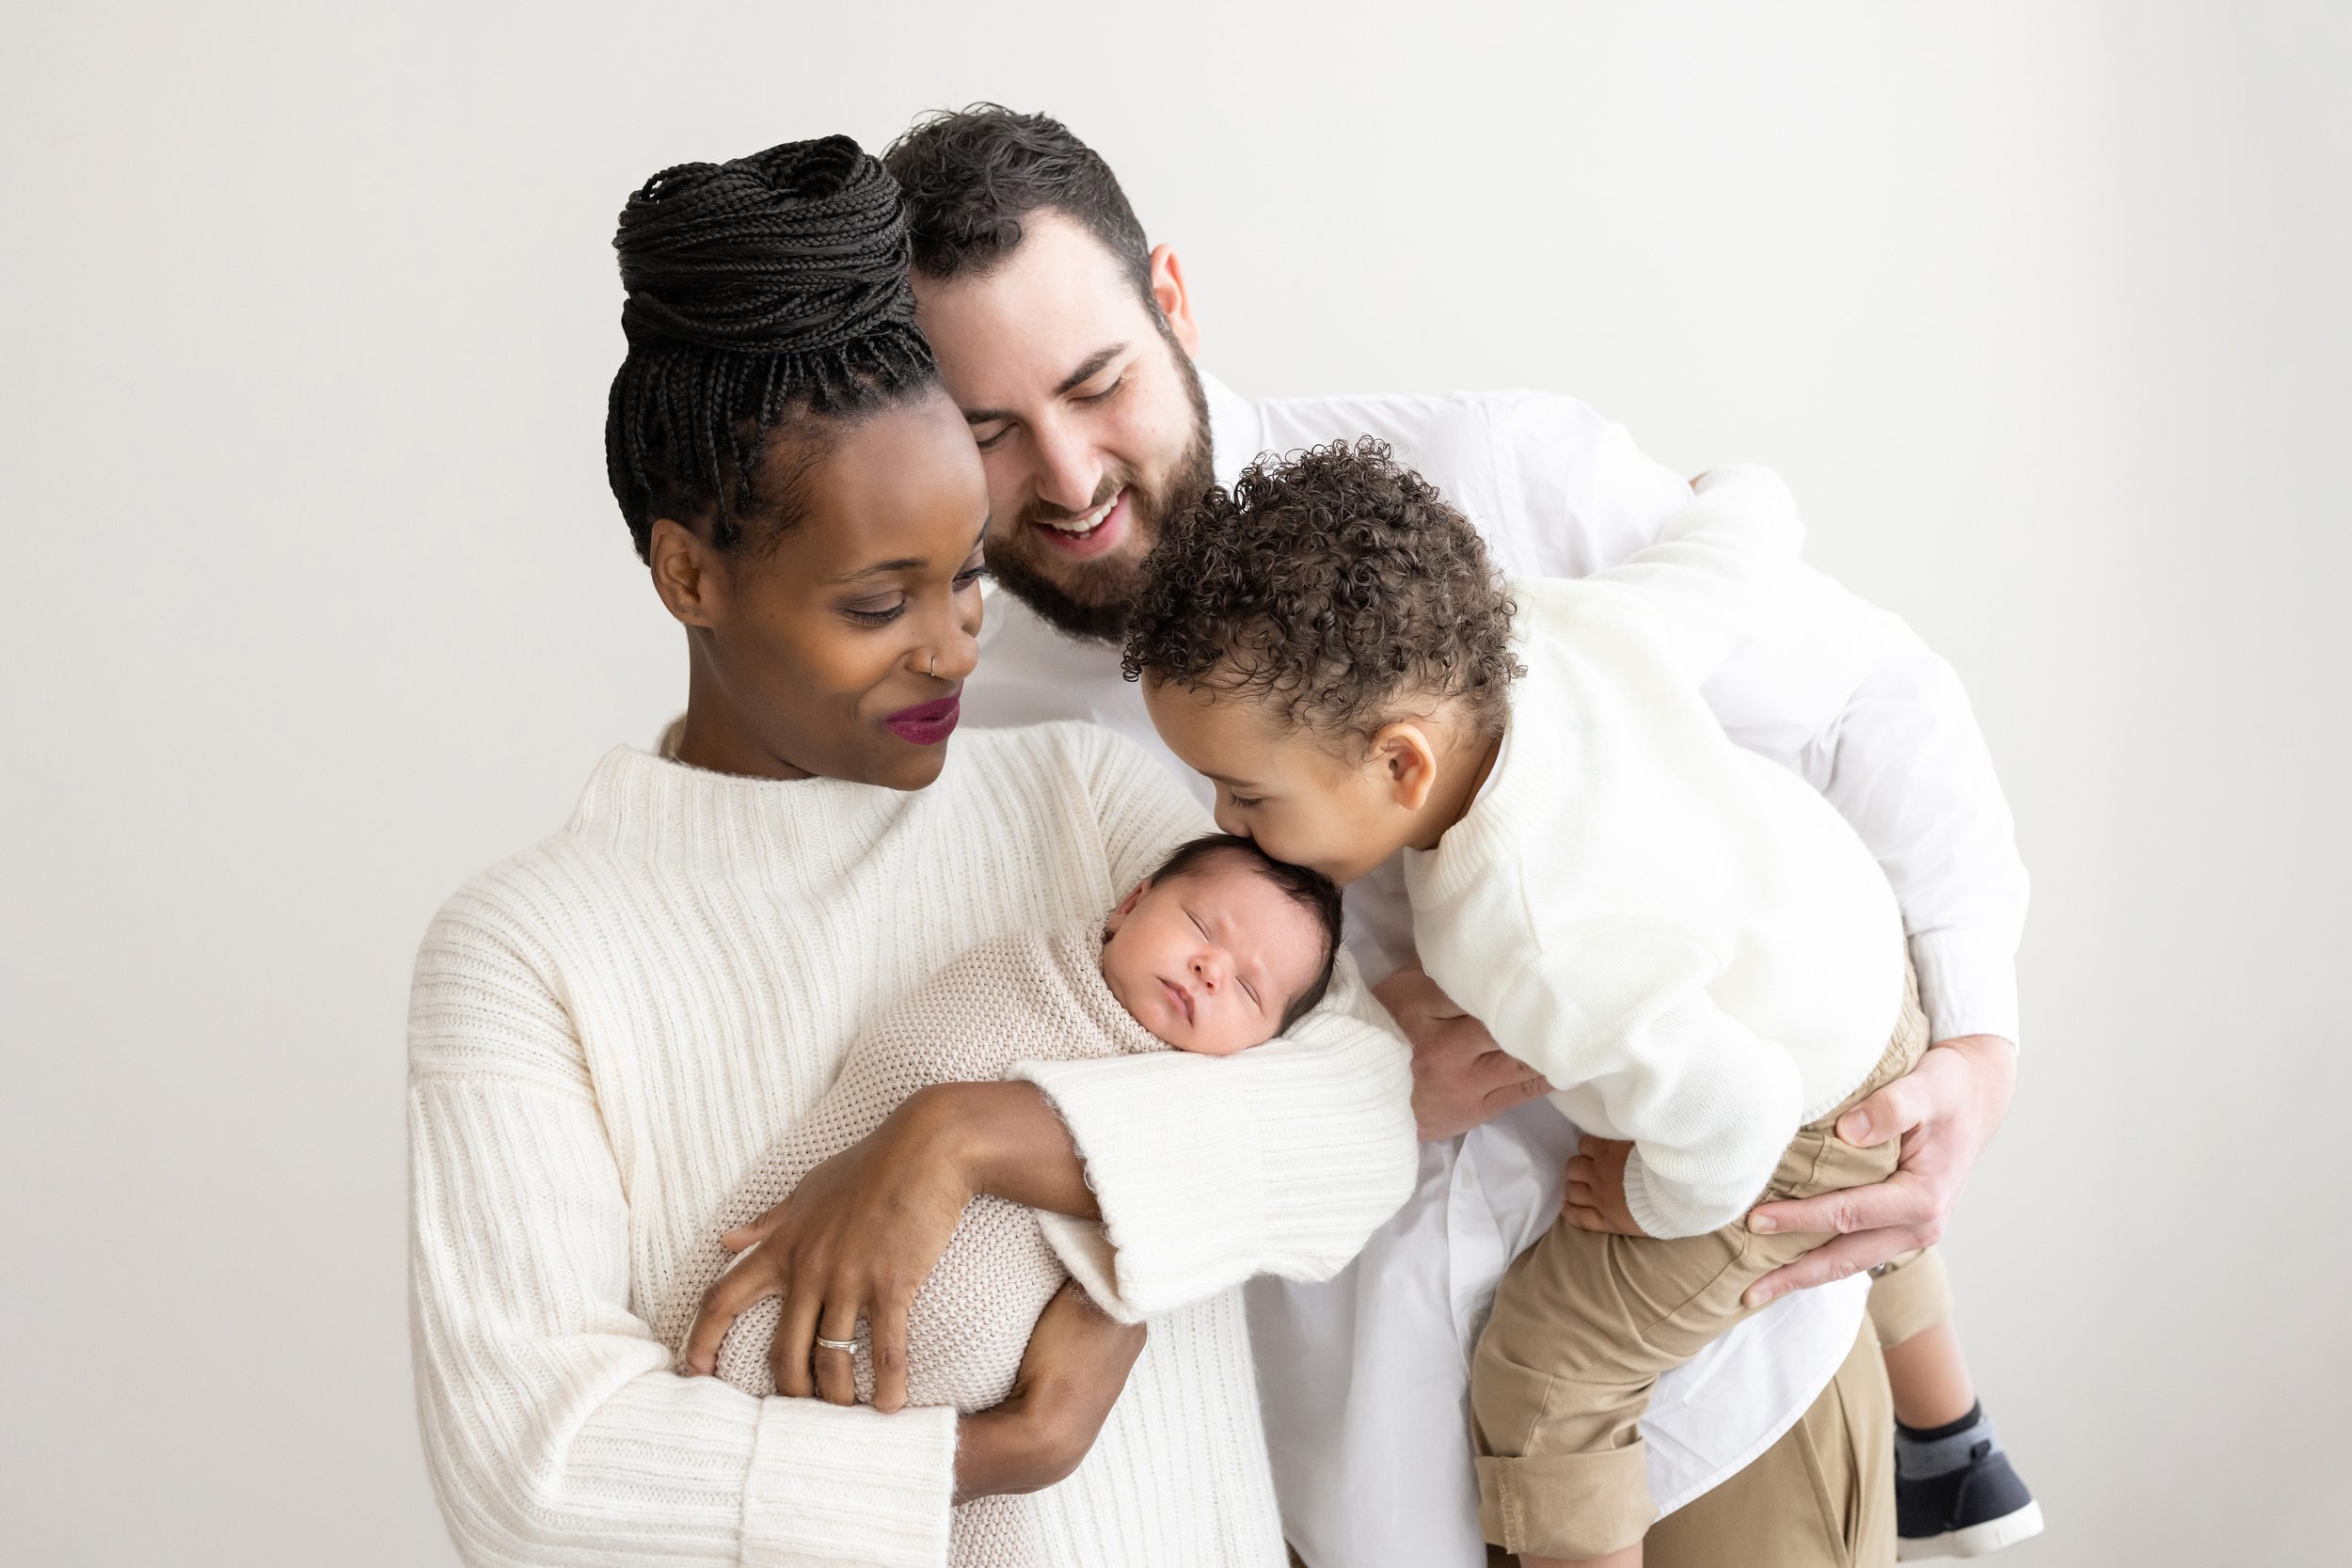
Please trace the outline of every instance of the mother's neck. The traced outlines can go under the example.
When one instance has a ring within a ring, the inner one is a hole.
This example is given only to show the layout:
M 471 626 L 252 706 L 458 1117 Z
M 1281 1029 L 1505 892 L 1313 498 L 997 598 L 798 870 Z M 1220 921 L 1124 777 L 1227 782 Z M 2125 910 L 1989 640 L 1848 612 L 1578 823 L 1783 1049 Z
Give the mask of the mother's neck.
M 687 710 L 671 752 L 676 760 L 711 772 L 780 780 L 801 780 L 815 776 L 811 769 L 798 765 L 763 738 L 713 673 L 701 648 L 692 648 L 690 657 L 690 682 Z

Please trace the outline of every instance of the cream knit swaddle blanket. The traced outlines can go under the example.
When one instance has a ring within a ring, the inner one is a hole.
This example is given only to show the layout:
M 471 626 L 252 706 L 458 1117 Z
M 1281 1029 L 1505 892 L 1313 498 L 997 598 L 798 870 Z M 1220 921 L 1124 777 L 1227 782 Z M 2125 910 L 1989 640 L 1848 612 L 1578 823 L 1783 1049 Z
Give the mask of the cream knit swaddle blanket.
M 851 1044 L 838 1076 L 810 1112 L 759 1158 L 683 1262 L 656 1324 L 665 1344 L 679 1350 L 703 1295 L 732 1260 L 716 1238 L 782 1202 L 811 1168 L 866 1137 L 916 1089 L 938 1083 L 996 1081 L 1017 1061 L 1079 1059 L 1168 1049 L 1120 1006 L 1100 975 L 1102 927 L 1094 923 L 1048 935 L 1026 935 L 984 942 L 945 967 Z M 908 1324 L 907 1403 L 979 1411 L 1001 1402 L 1009 1392 L 1035 1321 L 1066 1276 L 1031 1210 L 983 1195 L 971 1201 L 936 1267 L 912 1301 Z M 952 1523 L 951 1560 L 968 1568 L 1010 1568 L 1038 1561 L 1036 1528 L 1026 1497 L 1002 1495 L 959 1506 Z M 771 1297 L 749 1308 L 729 1330 L 719 1354 L 717 1376 L 756 1396 L 776 1392 L 766 1358 L 780 1317 L 780 1302 Z M 867 1331 L 860 1322 L 854 1367 L 859 1399 L 870 1402 L 874 1384 Z

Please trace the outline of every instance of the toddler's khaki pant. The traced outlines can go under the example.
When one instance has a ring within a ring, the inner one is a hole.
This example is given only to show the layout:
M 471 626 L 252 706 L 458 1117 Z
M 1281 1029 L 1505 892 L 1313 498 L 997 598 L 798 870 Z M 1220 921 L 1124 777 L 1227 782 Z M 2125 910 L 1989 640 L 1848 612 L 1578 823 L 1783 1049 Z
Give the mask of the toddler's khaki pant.
M 1740 1297 L 1756 1279 L 1820 1244 L 1825 1236 L 1755 1235 L 1740 1222 L 1702 1236 L 1663 1240 L 1595 1234 L 1557 1223 L 1507 1271 L 1473 1357 L 1471 1389 L 1483 1528 L 1487 1540 L 1514 1552 L 1573 1560 L 1600 1556 L 1640 1541 L 1654 1517 L 1638 1423 L 1659 1374 L 1686 1361 L 1747 1313 Z M 1908 976 L 1903 1006 L 1888 1046 L 1868 1078 L 1835 1109 L 1799 1132 L 1758 1201 L 1807 1196 L 1882 1180 L 1893 1172 L 1899 1149 L 1894 1141 L 1862 1149 L 1835 1137 L 1836 1117 L 1915 1065 L 1929 1043 L 1914 976 Z

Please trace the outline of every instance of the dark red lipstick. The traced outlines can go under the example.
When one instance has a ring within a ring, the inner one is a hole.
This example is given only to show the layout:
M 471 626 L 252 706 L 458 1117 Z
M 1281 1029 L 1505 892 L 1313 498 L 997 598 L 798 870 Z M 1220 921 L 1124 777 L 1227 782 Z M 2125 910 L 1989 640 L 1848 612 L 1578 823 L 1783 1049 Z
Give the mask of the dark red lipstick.
M 902 739 L 914 744 L 926 746 L 943 743 L 957 726 L 960 717 L 960 691 L 938 700 L 898 710 L 884 717 L 883 724 Z

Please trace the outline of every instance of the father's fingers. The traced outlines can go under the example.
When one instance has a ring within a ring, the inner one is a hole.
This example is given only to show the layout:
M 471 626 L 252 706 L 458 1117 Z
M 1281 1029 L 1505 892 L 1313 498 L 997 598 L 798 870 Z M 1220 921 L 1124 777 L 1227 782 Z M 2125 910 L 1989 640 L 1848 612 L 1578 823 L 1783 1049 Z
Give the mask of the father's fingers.
M 1884 1181 L 1799 1199 L 1782 1200 L 1758 1206 L 1749 1216 L 1749 1228 L 1756 1233 L 1847 1234 L 1893 1227 L 1941 1230 L 1941 1209 L 1928 1182 L 1900 1170 Z
M 1927 1094 L 1908 1077 L 1893 1081 L 1840 1117 L 1836 1124 L 1837 1136 L 1855 1147 L 1870 1147 L 1908 1132 L 1925 1119 Z
M 681 1352 L 684 1362 L 691 1372 L 707 1375 L 714 1370 L 719 1349 L 727 1332 L 738 1318 L 755 1303 L 777 1292 L 775 1287 L 749 1260 L 722 1275 L 707 1291 Z
M 1742 1298 L 1745 1305 L 1756 1307 L 1790 1291 L 1831 1283 L 1866 1271 L 1924 1244 L 1915 1232 L 1899 1228 L 1871 1230 L 1841 1236 L 1755 1282 Z
M 1482 1102 L 1487 1119 L 1550 1092 L 1549 1084 L 1540 1076 L 1513 1083 L 1508 1083 L 1488 1090 L 1484 1096 Z

